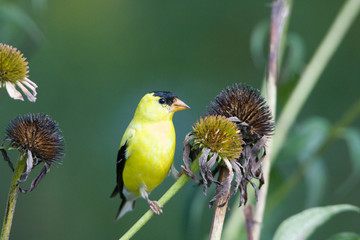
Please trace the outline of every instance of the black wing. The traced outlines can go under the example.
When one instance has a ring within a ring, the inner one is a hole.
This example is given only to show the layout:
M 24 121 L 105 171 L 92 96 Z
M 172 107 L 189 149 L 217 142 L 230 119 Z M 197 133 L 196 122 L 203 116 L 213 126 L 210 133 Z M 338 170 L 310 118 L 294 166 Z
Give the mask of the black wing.
M 121 199 L 126 200 L 124 195 L 122 191 L 124 186 L 123 179 L 122 177 L 126 159 L 125 155 L 126 153 L 127 146 L 127 142 L 125 142 L 125 144 L 119 149 L 117 157 L 117 172 L 117 184 L 114 189 L 110 197 L 112 198 L 116 196 L 119 192 Z

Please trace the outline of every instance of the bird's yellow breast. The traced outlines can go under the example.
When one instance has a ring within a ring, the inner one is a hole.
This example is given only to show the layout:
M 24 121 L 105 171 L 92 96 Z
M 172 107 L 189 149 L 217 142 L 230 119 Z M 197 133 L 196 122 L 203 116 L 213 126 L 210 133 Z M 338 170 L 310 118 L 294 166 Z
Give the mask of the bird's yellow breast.
M 139 196 L 139 188 L 146 186 L 146 191 L 150 192 L 161 183 L 166 176 L 173 162 L 173 158 L 175 149 L 175 131 L 172 121 L 167 120 L 167 121 L 144 123 L 133 123 L 129 125 L 130 131 L 132 131 L 132 136 L 128 139 L 127 157 L 123 173 L 123 179 L 125 187 L 130 191 Z

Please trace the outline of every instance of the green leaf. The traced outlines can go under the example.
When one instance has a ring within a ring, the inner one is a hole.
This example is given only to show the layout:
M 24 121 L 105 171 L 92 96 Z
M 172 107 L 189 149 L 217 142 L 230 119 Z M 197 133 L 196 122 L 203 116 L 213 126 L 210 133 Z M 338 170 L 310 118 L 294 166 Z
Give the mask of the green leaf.
M 307 190 L 306 198 L 306 202 L 305 204 L 306 208 L 312 207 L 317 205 L 320 201 L 322 196 L 324 195 L 327 177 L 327 168 L 322 158 L 318 157 L 313 162 L 309 168 L 305 172 L 305 178 Z
M 351 162 L 352 168 L 352 172 L 349 176 L 339 188 L 337 192 L 339 194 L 345 194 L 349 192 L 356 184 L 360 179 L 360 132 L 356 129 L 352 128 L 348 128 L 346 129 L 345 129 L 341 137 L 344 139 L 348 147 Z
M 352 128 L 347 128 L 343 133 L 342 137 L 344 138 L 348 146 L 349 151 L 352 163 L 352 165 L 354 173 L 360 173 L 360 131 L 356 129 Z
M 287 47 L 286 56 L 284 59 L 282 77 L 283 80 L 289 81 L 290 78 L 291 80 L 291 75 L 293 75 L 301 72 L 305 64 L 306 49 L 305 44 L 303 39 L 299 34 L 295 33 L 289 33 L 287 37 Z
M 336 205 L 321 207 L 312 208 L 301 212 L 285 220 L 278 228 L 274 236 L 274 240 L 300 240 L 307 239 L 317 228 L 323 224 L 333 216 L 341 212 L 348 211 L 354 211 L 360 213 L 360 208 L 352 205 L 344 204 L 339 204 L 341 205 Z
M 343 232 L 345 233 L 340 233 L 335 235 L 328 239 L 329 240 L 360 240 L 360 235 L 356 234 L 357 233 L 347 232 Z
M 250 45 L 250 50 L 252 57 L 253 60 L 255 64 L 259 69 L 264 67 L 266 62 L 265 51 L 266 53 L 265 48 L 268 44 L 268 37 L 270 25 L 269 21 L 266 19 L 257 24 L 251 34 Z
M 318 117 L 314 117 L 308 119 L 294 130 L 294 131 L 290 136 L 285 144 L 284 148 L 279 158 L 284 161 L 297 159 L 301 161 L 307 160 L 311 156 L 315 153 L 325 140 L 328 134 L 330 127 L 328 120 Z

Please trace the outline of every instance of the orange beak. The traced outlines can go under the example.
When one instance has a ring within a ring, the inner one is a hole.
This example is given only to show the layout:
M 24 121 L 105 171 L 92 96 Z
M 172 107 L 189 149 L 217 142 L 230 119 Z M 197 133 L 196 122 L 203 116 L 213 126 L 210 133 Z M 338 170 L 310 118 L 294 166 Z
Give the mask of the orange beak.
M 171 111 L 174 112 L 187 109 L 190 109 L 190 107 L 182 101 L 180 99 L 176 98 L 175 98 L 170 108 Z

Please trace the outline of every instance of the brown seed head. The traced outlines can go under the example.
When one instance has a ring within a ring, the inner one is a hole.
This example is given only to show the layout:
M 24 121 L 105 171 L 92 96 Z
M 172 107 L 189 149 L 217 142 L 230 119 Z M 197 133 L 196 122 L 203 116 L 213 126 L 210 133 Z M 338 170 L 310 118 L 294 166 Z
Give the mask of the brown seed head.
M 60 161 L 64 154 L 64 141 L 57 123 L 48 116 L 44 114 L 28 114 L 23 117 L 19 116 L 10 122 L 6 130 L 6 136 L 4 140 L 9 140 L 12 147 L 18 148 L 24 152 L 31 151 L 32 155 L 39 161 L 43 161 L 50 165 L 52 163 Z
M 248 144 L 254 143 L 259 140 L 263 136 L 268 136 L 272 135 L 274 129 L 274 125 L 272 121 L 272 116 L 269 108 L 266 103 L 265 99 L 261 96 L 260 91 L 245 84 L 236 84 L 231 87 L 229 87 L 224 90 L 215 98 L 215 102 L 212 102 L 208 108 L 207 115 L 220 115 L 227 118 L 234 117 L 241 121 L 237 124 L 241 132 L 242 137 L 245 143 Z

